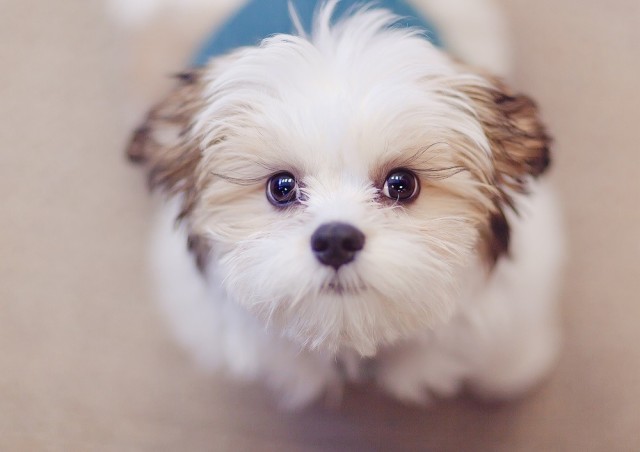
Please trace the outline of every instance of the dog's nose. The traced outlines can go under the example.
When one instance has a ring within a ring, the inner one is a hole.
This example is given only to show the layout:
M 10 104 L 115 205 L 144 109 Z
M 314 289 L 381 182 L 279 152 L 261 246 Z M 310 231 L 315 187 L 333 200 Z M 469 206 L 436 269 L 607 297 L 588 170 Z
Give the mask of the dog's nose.
M 350 262 L 355 258 L 356 253 L 363 248 L 365 241 L 365 236 L 360 230 L 350 224 L 335 222 L 320 225 L 311 238 L 311 247 L 318 260 L 325 265 L 330 266 L 337 270 L 341 266 Z

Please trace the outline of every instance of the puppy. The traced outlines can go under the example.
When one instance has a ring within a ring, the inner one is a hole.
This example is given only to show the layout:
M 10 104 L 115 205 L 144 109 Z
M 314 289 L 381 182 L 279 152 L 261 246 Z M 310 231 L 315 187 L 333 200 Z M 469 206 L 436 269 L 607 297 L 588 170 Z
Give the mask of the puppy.
M 145 166 L 151 186 L 165 194 L 154 235 L 152 261 L 158 294 L 181 340 L 203 364 L 247 379 L 262 380 L 278 391 L 285 406 L 299 407 L 325 395 L 337 395 L 344 383 L 373 379 L 383 390 L 406 402 L 425 403 L 433 396 L 452 396 L 465 387 L 484 397 L 503 398 L 518 396 L 545 377 L 557 355 L 559 335 L 555 301 L 563 244 L 554 196 L 543 176 L 550 163 L 549 139 L 533 101 L 507 87 L 503 81 L 450 57 L 432 45 L 418 29 L 402 27 L 393 12 L 366 6 L 334 18 L 337 1 L 329 1 L 318 11 L 312 30 L 266 37 L 259 46 L 239 48 L 179 76 L 174 90 L 151 111 L 131 141 L 127 155 Z

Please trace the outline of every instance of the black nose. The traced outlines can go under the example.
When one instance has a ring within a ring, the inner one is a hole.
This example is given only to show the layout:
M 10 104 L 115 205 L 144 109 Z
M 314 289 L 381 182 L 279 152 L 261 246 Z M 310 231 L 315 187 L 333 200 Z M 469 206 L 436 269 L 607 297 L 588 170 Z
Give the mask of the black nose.
M 355 258 L 356 253 L 363 248 L 365 241 L 365 235 L 359 230 L 350 224 L 334 222 L 321 225 L 314 233 L 311 238 L 311 246 L 314 253 L 318 260 L 322 263 L 330 266 L 337 270 L 341 266 L 350 262 Z

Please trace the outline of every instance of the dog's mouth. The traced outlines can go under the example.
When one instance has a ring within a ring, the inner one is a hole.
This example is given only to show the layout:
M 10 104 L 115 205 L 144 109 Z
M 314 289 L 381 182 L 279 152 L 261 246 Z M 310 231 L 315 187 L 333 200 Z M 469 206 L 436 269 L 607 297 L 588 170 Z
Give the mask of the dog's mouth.
M 361 293 L 367 290 L 367 287 L 361 280 L 354 284 L 346 284 L 336 278 L 334 278 L 322 286 L 320 290 L 321 293 L 336 295 L 356 295 Z

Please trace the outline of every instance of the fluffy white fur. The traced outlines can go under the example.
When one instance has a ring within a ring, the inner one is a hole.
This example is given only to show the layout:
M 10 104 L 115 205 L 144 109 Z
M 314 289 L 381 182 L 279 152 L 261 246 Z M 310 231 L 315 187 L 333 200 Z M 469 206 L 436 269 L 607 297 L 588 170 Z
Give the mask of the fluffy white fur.
M 506 212 L 513 233 L 509 258 L 502 257 L 489 273 L 479 250 L 481 218 L 491 210 L 493 151 L 472 104 L 458 89 L 461 85 L 482 88 L 489 83 L 479 76 L 461 72 L 453 62 L 412 30 L 387 28 L 395 19 L 387 12 L 370 8 L 331 27 L 332 1 L 319 17 L 310 39 L 286 35 L 269 38 L 258 48 L 247 48 L 213 61 L 206 72 L 205 101 L 189 133 L 201 150 L 198 200 L 186 221 L 177 230 L 173 227 L 183 200 L 178 196 L 162 207 L 155 234 L 152 259 L 158 295 L 181 341 L 209 368 L 223 368 L 240 377 L 265 380 L 282 394 L 287 406 L 300 406 L 325 394 L 338 394 L 344 381 L 357 380 L 370 372 L 383 389 L 405 401 L 426 402 L 432 394 L 453 395 L 465 384 L 484 395 L 504 397 L 519 394 L 541 379 L 557 355 L 558 337 L 554 302 L 562 245 L 554 197 L 545 182 L 529 181 L 529 195 L 512 194 L 521 216 Z M 331 220 L 353 224 L 366 234 L 366 246 L 353 262 L 336 272 L 316 261 L 308 242 L 316 227 Z M 380 200 L 378 172 L 408 165 L 422 177 L 422 192 L 416 201 L 406 206 Z M 290 171 L 304 184 L 301 204 L 281 211 L 268 204 L 264 191 L 265 180 L 276 171 Z M 213 245 L 205 276 L 200 274 L 185 246 L 187 233 L 205 237 Z M 441 172 L 462 162 L 466 172 Z M 163 132 L 163 142 L 177 139 L 171 130 Z

